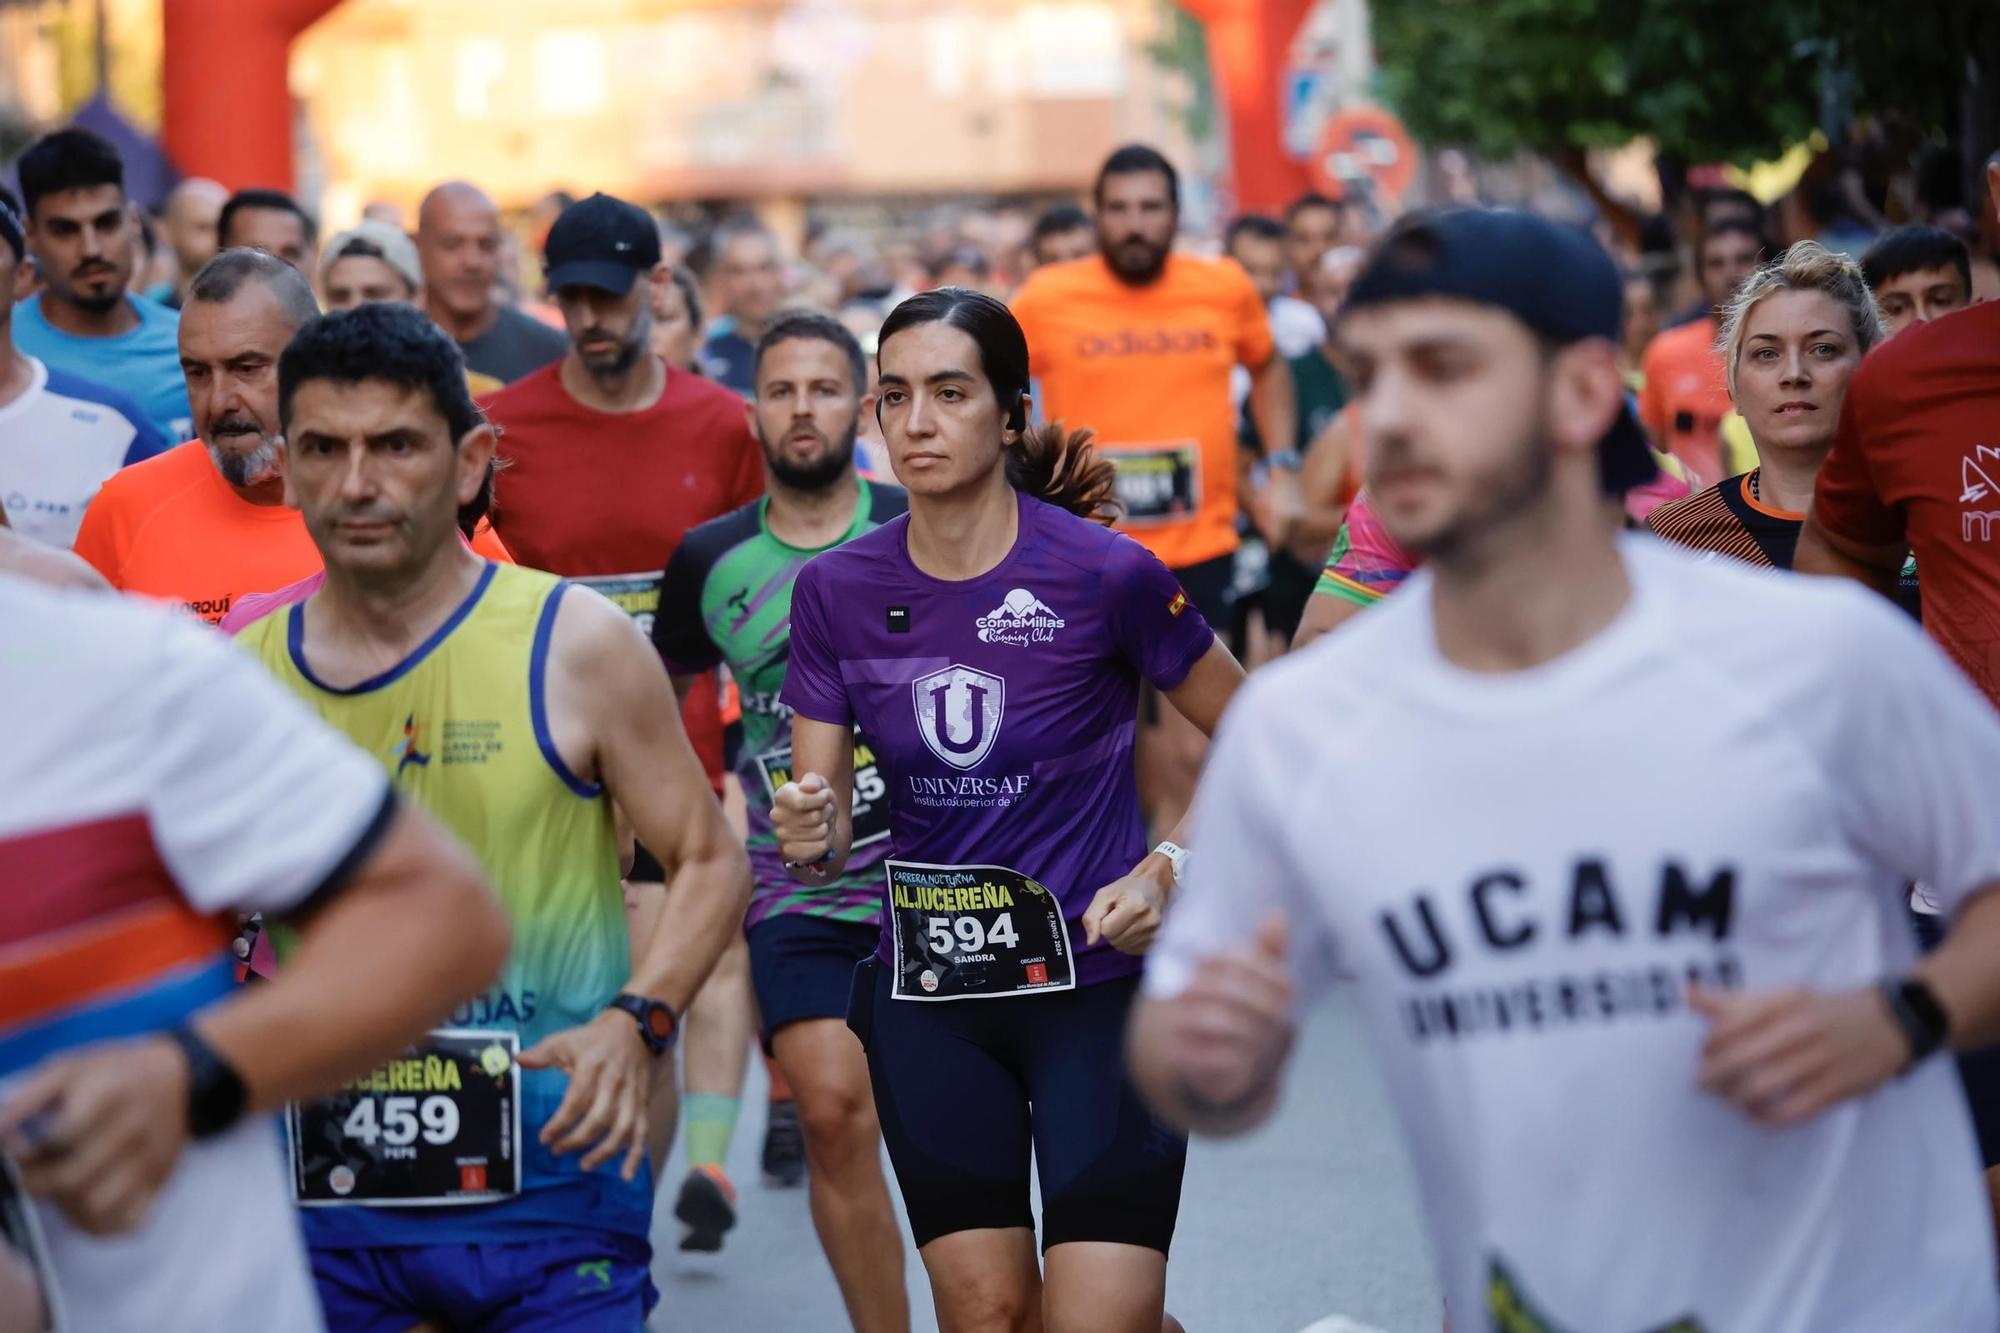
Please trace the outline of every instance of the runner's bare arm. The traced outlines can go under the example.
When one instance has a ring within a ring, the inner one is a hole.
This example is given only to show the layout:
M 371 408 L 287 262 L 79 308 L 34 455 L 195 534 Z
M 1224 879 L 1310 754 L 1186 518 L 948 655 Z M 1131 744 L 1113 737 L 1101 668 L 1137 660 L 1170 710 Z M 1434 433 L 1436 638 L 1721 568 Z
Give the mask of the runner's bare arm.
M 83 559 L 68 551 L 48 546 L 0 527 L 0 573 L 12 574 L 58 587 L 109 591 L 109 583 Z
M 1804 1123 L 1843 1101 L 1868 1094 L 1903 1071 L 1912 1059 L 1911 1043 L 1877 987 L 1828 992 L 1799 987 L 1763 992 L 1692 991 L 1689 1004 L 1711 1024 L 1700 1076 L 1702 1085 L 1764 1125 L 1780 1127 Z M 2000 950 L 2000 880 L 1982 885 L 1965 903 L 1943 944 L 1915 967 L 1948 1020 L 1950 1045 L 1959 1050 L 1981 1047 L 2000 1039 L 2000 972 L 1991 963 Z
M 1136 1086 L 1160 1115 L 1192 1132 L 1212 1136 L 1239 1135 L 1261 1124 L 1274 1110 L 1294 1035 L 1290 1014 L 1292 989 L 1286 966 L 1287 933 L 1283 917 L 1275 914 L 1264 921 L 1254 938 L 1211 955 L 1197 965 L 1186 987 L 1173 997 L 1142 996 L 1127 1028 L 1127 1064 Z
M 1930 986 L 1951 1021 L 1951 1045 L 1957 1049 L 1971 1049 L 2000 1042 L 2000 970 L 1993 967 L 1993 960 L 2000 955 L 2000 881 L 1983 885 L 1966 901 L 1942 944 L 1917 965 L 1915 972 Z
M 1892 596 L 1897 589 L 1901 569 L 1908 550 L 1906 543 L 1877 546 L 1862 545 L 1831 533 L 1820 521 L 1816 512 L 1810 507 L 1796 547 L 1794 572 L 1846 577 L 1855 580 L 1885 596 Z
M 840 874 L 852 845 L 853 731 L 849 728 L 795 715 L 793 722 L 793 763 L 798 779 L 781 787 L 774 796 L 773 819 L 787 867 L 793 878 L 805 883 L 822 883 Z
M 749 895 L 749 868 L 744 850 L 731 834 L 680 723 L 679 706 L 659 654 L 628 616 L 598 595 L 572 587 L 557 611 L 551 643 L 546 706 L 551 741 L 573 775 L 595 777 L 666 871 L 674 902 L 674 928 L 659 927 L 639 951 L 625 991 L 663 1002 L 683 1014 L 734 934 L 740 930 Z M 556 1154 L 581 1153 L 579 1165 L 585 1172 L 617 1160 L 621 1177 L 633 1181 L 646 1161 L 650 1091 L 657 1066 L 630 1013 L 609 1007 L 592 1020 L 546 1037 L 520 1056 L 525 1068 L 556 1068 L 569 1076 L 563 1100 L 541 1130 L 540 1141 Z
M 1087 944 L 1095 944 L 1101 937 L 1123 953 L 1139 954 L 1152 946 L 1175 886 L 1174 868 L 1166 856 L 1151 850 L 1129 873 L 1097 890 L 1082 919 Z M 1245 677 L 1241 666 L 1218 637 L 1168 698 L 1182 715 L 1206 735 L 1212 735 L 1226 707 Z M 1192 818 L 1191 811 L 1164 837 L 1169 841 L 1187 848 Z
M 1329 420 L 1310 444 L 1304 458 L 1299 479 L 1303 512 L 1288 541 L 1288 552 L 1308 566 L 1324 562 L 1345 518 L 1347 506 L 1341 493 L 1352 464 L 1351 455 L 1354 446 L 1353 413 L 1342 411 Z
M 619 806 L 637 838 L 662 862 L 674 891 L 674 930 L 658 932 L 636 965 L 629 990 L 661 999 L 682 1013 L 741 924 L 750 891 L 747 857 L 730 830 L 682 727 L 677 697 L 655 649 L 626 615 L 601 598 L 573 588 L 558 611 L 551 652 L 549 720 L 560 753 L 588 753 L 595 762 L 574 771 L 593 772 Z
M 1316 592 L 1309 599 L 1291 646 L 1293 651 L 1297 651 L 1324 634 L 1337 628 L 1367 607 L 1339 596 Z
M 1296 394 L 1290 370 L 1284 359 L 1274 351 L 1262 367 L 1252 370 L 1252 386 L 1247 405 L 1267 453 L 1280 452 L 1294 447 L 1298 432 Z
M 405 803 L 381 842 L 346 887 L 303 919 L 298 949 L 274 978 L 238 992 L 230 1002 L 202 1014 L 195 1029 L 243 1076 L 254 1112 L 327 1091 L 340 1079 L 367 1070 L 399 1050 L 497 977 L 510 947 L 509 923 L 475 863 L 425 812 Z
M 332 896 L 306 917 L 299 951 L 282 973 L 202 1012 L 191 1027 L 243 1081 L 249 1113 L 267 1112 L 287 1102 L 323 1093 L 391 1056 L 498 975 L 510 944 L 507 919 L 467 855 L 423 813 L 407 805 L 395 811 L 381 840 Z M 75 1225 L 95 1235 L 127 1231 L 141 1223 L 172 1171 L 189 1136 L 189 1061 L 173 1038 L 157 1035 L 96 1045 L 44 1062 L 12 1089 L 0 1111 L 0 1140 L 17 1158 L 28 1190 L 55 1203 Z

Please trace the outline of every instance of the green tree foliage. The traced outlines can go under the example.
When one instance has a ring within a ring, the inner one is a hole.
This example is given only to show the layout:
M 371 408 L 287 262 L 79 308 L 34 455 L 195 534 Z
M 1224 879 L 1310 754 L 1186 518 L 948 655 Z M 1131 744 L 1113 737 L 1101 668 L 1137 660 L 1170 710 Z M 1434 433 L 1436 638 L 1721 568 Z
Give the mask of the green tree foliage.
M 1963 88 L 2000 39 L 2000 0 L 1787 0 L 1765 5 L 1736 0 L 1372 0 L 1373 27 L 1387 98 L 1422 141 L 1458 144 L 1484 156 L 1503 156 L 1524 148 L 1554 155 L 1650 136 L 1664 153 L 1682 160 L 1748 163 L 1801 140 L 1829 113 L 1895 110 L 1916 119 L 1921 130 L 1956 131 Z

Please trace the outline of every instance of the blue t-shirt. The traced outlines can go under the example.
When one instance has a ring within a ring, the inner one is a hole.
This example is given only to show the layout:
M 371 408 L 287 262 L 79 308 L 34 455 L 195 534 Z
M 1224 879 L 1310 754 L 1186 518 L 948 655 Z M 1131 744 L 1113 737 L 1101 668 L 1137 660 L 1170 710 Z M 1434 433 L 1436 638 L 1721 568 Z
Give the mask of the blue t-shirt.
M 707 377 L 747 398 L 754 396 L 753 372 L 755 344 L 738 332 L 732 319 L 720 323 L 701 347 L 699 361 L 703 372 Z
M 975 579 L 945 582 L 919 571 L 907 552 L 908 515 L 813 558 L 796 577 L 791 610 L 790 662 L 780 698 L 797 714 L 823 723 L 860 726 L 886 779 L 896 857 L 933 865 L 998 865 L 1028 876 L 1054 893 L 1069 927 L 1079 986 L 1138 972 L 1143 961 L 1103 943 L 1086 949 L 1079 921 L 1099 889 L 1129 873 L 1148 851 L 1134 775 L 1133 743 L 1141 678 L 1166 691 L 1177 688 L 1216 639 L 1162 562 L 1131 538 L 1022 494 L 1015 545 L 998 566 Z M 877 956 L 893 960 L 889 912 Z
M 86 507 L 106 479 L 123 467 L 162 453 L 168 445 L 143 411 L 123 394 L 48 366 L 31 356 L 32 378 L 26 392 L 0 407 L 0 500 L 10 527 L 35 540 L 65 548 L 73 544 Z
M 20 350 L 47 363 L 49 367 L 116 390 L 137 403 L 169 445 L 193 438 L 192 419 L 178 351 L 178 313 L 143 297 L 125 296 L 140 320 L 137 326 L 125 333 L 107 337 L 79 337 L 57 329 L 44 317 L 39 294 L 15 306 L 12 322 L 14 342 Z

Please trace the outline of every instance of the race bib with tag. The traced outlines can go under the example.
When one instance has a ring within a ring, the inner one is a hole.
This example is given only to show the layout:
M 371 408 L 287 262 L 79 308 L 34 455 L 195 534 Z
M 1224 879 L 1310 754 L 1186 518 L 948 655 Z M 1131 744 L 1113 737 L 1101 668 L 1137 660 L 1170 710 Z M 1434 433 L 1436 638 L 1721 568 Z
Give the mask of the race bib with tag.
M 328 1097 L 286 1108 L 294 1193 L 302 1207 L 355 1205 L 450 1206 L 488 1203 L 517 1194 L 521 1184 L 519 1039 L 514 1032 L 438 1029 L 394 1059 Z
M 1201 498 L 1199 444 L 1188 440 L 1131 448 L 1105 449 L 1102 455 L 1112 461 L 1116 470 L 1115 491 L 1124 508 L 1121 522 L 1128 526 L 1181 520 L 1196 514 Z
M 661 572 L 576 577 L 571 580 L 604 596 L 634 620 L 642 632 L 650 638 L 658 608 Z
M 895 999 L 936 1001 L 1006 997 L 1030 992 L 1070 990 L 1075 986 L 1074 959 L 1060 903 L 1051 890 L 1017 871 L 992 865 L 938 865 L 892 860 L 885 861 L 896 955 Z
M 852 825 L 851 850 L 857 850 L 888 838 L 890 834 L 889 812 L 885 784 L 873 749 L 855 729 L 852 768 Z M 793 780 L 792 749 L 788 746 L 758 756 L 756 760 L 763 783 L 767 802 L 774 802 L 776 790 Z

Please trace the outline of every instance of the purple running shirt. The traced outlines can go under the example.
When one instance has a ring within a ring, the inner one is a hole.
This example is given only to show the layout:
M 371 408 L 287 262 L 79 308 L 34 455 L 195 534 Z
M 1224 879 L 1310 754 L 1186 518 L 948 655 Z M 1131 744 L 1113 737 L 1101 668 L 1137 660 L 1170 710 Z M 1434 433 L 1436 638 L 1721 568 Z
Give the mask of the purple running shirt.
M 1133 744 L 1141 676 L 1163 691 L 1178 687 L 1215 638 L 1166 568 L 1137 541 L 1022 494 L 1016 543 L 996 568 L 974 579 L 947 582 L 920 572 L 908 553 L 906 515 L 811 560 L 798 575 L 792 601 L 791 656 L 781 699 L 800 715 L 842 728 L 859 722 L 887 779 L 895 861 L 919 866 L 920 902 L 946 917 L 905 917 L 913 930 L 959 928 L 961 949 L 971 928 L 949 916 L 953 907 L 993 906 L 977 896 L 979 878 L 1001 866 L 1047 887 L 1068 926 L 1076 984 L 1086 985 L 1138 972 L 1143 960 L 1100 945 L 1086 949 L 1080 919 L 1099 889 L 1130 872 L 1148 850 L 1134 777 Z M 968 955 L 996 972 L 1010 968 L 1006 938 L 996 931 L 985 951 Z M 890 899 L 877 956 L 896 966 L 896 902 Z M 986 981 L 984 994 L 1033 988 Z M 1047 982 L 1033 962 L 1010 971 Z M 970 869 L 957 879 L 941 872 L 950 866 Z

